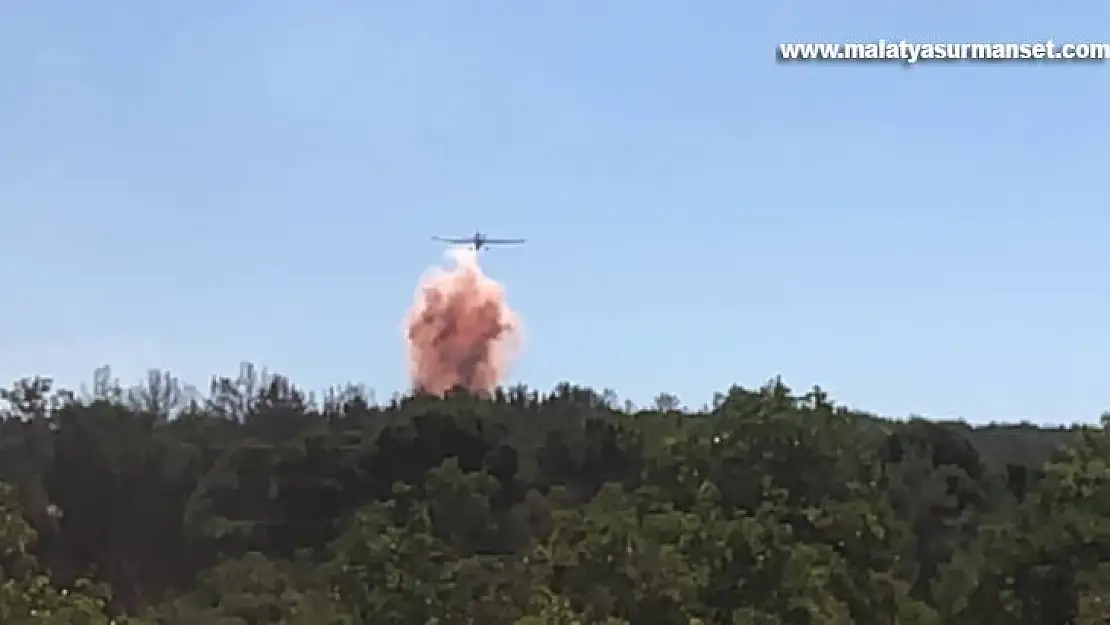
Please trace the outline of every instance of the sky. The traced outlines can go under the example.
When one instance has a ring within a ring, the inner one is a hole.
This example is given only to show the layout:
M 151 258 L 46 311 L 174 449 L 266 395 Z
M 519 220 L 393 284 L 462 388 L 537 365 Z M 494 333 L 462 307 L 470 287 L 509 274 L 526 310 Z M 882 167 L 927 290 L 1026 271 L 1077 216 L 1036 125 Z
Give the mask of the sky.
M 561 380 L 609 389 L 642 405 L 665 390 L 695 408 L 734 383 L 753 388 L 778 375 L 799 392 L 817 383 L 840 402 L 888 416 L 1049 423 L 1091 422 L 1110 406 L 1110 244 L 1110 124 L 1110 64 L 779 64 L 777 43 L 894 40 L 953 42 L 1110 41 L 1110 4 L 1100 0 L 847 1 L 455 1 L 230 0 L 73 2 L 0 2 L 0 269 L 7 277 L 0 313 L 0 382 L 40 373 L 71 387 L 91 381 L 94 368 L 107 363 L 124 382 L 137 382 L 148 367 L 165 368 L 200 386 L 250 360 L 314 390 L 357 380 L 383 396 L 406 387 L 401 324 L 420 275 L 443 254 L 431 235 L 527 237 L 527 246 L 484 251 L 482 261 L 525 323 L 524 348 L 509 379 L 547 390 Z

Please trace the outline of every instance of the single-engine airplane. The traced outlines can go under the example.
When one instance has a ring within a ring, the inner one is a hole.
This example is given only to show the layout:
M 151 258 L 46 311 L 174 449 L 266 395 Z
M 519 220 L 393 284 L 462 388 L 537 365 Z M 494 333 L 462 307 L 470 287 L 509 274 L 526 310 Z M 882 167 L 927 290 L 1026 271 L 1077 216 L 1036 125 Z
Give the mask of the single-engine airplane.
M 492 245 L 513 245 L 526 243 L 524 239 L 496 239 L 487 237 L 478 230 L 472 237 L 461 238 L 439 237 L 432 237 L 433 240 L 456 244 L 468 244 L 472 246 L 476 252 L 481 250 L 484 246 L 487 248 Z

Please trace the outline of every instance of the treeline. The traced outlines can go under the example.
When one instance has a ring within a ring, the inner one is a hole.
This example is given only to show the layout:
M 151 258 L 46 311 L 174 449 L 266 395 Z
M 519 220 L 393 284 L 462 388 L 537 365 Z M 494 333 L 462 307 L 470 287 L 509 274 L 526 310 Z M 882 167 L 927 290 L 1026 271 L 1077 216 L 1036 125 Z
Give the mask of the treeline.
M 1110 435 L 1104 426 L 1050 430 L 1026 425 L 981 427 L 916 420 L 893 422 L 837 406 L 819 389 L 796 394 L 777 379 L 758 389 L 731 388 L 700 412 L 679 411 L 675 397 L 662 396 L 653 409 L 630 411 L 614 395 L 563 384 L 547 394 L 516 386 L 483 400 L 460 391 L 446 397 L 396 397 L 382 406 L 355 386 L 311 398 L 284 379 L 245 367 L 237 378 L 218 378 L 204 397 L 157 372 L 140 388 L 124 390 L 102 370 L 88 393 L 59 392 L 44 378 L 24 379 L 5 392 L 0 437 L 0 613 L 3 625 L 159 624 L 170 625 L 540 625 L 601 624 L 1053 625 L 1110 623 Z

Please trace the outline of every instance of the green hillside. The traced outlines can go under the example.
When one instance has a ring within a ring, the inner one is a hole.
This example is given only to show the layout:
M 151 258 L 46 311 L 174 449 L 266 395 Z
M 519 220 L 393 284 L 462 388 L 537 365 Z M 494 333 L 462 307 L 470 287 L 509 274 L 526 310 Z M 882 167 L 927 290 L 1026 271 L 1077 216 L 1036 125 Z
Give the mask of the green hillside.
M 1107 623 L 1110 609 L 1110 435 L 1101 427 L 1067 429 L 884 420 L 836 406 L 820 389 L 795 393 L 777 380 L 760 389 L 729 388 L 708 411 L 684 413 L 665 395 L 653 409 L 629 411 L 614 394 L 563 385 L 546 394 L 526 388 L 503 389 L 485 400 L 458 391 L 447 398 L 398 397 L 381 406 L 359 388 L 340 389 L 312 398 L 286 380 L 245 367 L 237 378 L 218 379 L 202 397 L 165 374 L 153 374 L 142 388 L 122 389 L 101 372 L 87 396 L 57 391 L 46 380 L 24 380 L 8 392 L 0 429 L 0 520 L 0 622 L 6 625 L 134 623 L 176 625 L 349 625 L 774 624 L 1024 624 Z

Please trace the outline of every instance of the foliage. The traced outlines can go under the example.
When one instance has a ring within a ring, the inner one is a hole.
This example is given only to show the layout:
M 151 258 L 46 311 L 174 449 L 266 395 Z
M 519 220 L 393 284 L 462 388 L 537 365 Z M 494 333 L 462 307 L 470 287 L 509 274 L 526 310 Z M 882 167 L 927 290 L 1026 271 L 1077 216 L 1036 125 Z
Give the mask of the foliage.
M 36 540 L 36 532 L 24 520 L 13 489 L 8 485 L 0 484 L 0 622 L 13 625 L 106 625 L 112 620 L 105 611 L 106 599 L 102 589 L 93 587 L 87 580 L 76 580 L 72 589 L 55 587 L 39 567 L 35 557 L 28 552 Z
M 19 625 L 415 625 L 716 625 L 854 625 L 1089 624 L 1110 622 L 1110 425 L 1065 429 L 887 420 L 834 405 L 820 388 L 796 395 L 777 378 L 758 390 L 732 387 L 699 412 L 684 412 L 676 396 L 661 392 L 651 409 L 639 410 L 615 396 L 563 383 L 546 395 L 523 387 L 499 389 L 487 400 L 457 390 L 446 397 L 397 397 L 384 406 L 355 386 L 311 397 L 284 378 L 244 366 L 237 377 L 216 378 L 206 397 L 160 371 L 134 389 L 123 389 L 102 369 L 89 393 L 58 392 L 46 378 L 23 379 L 3 394 L 0 456 L 0 623 Z

